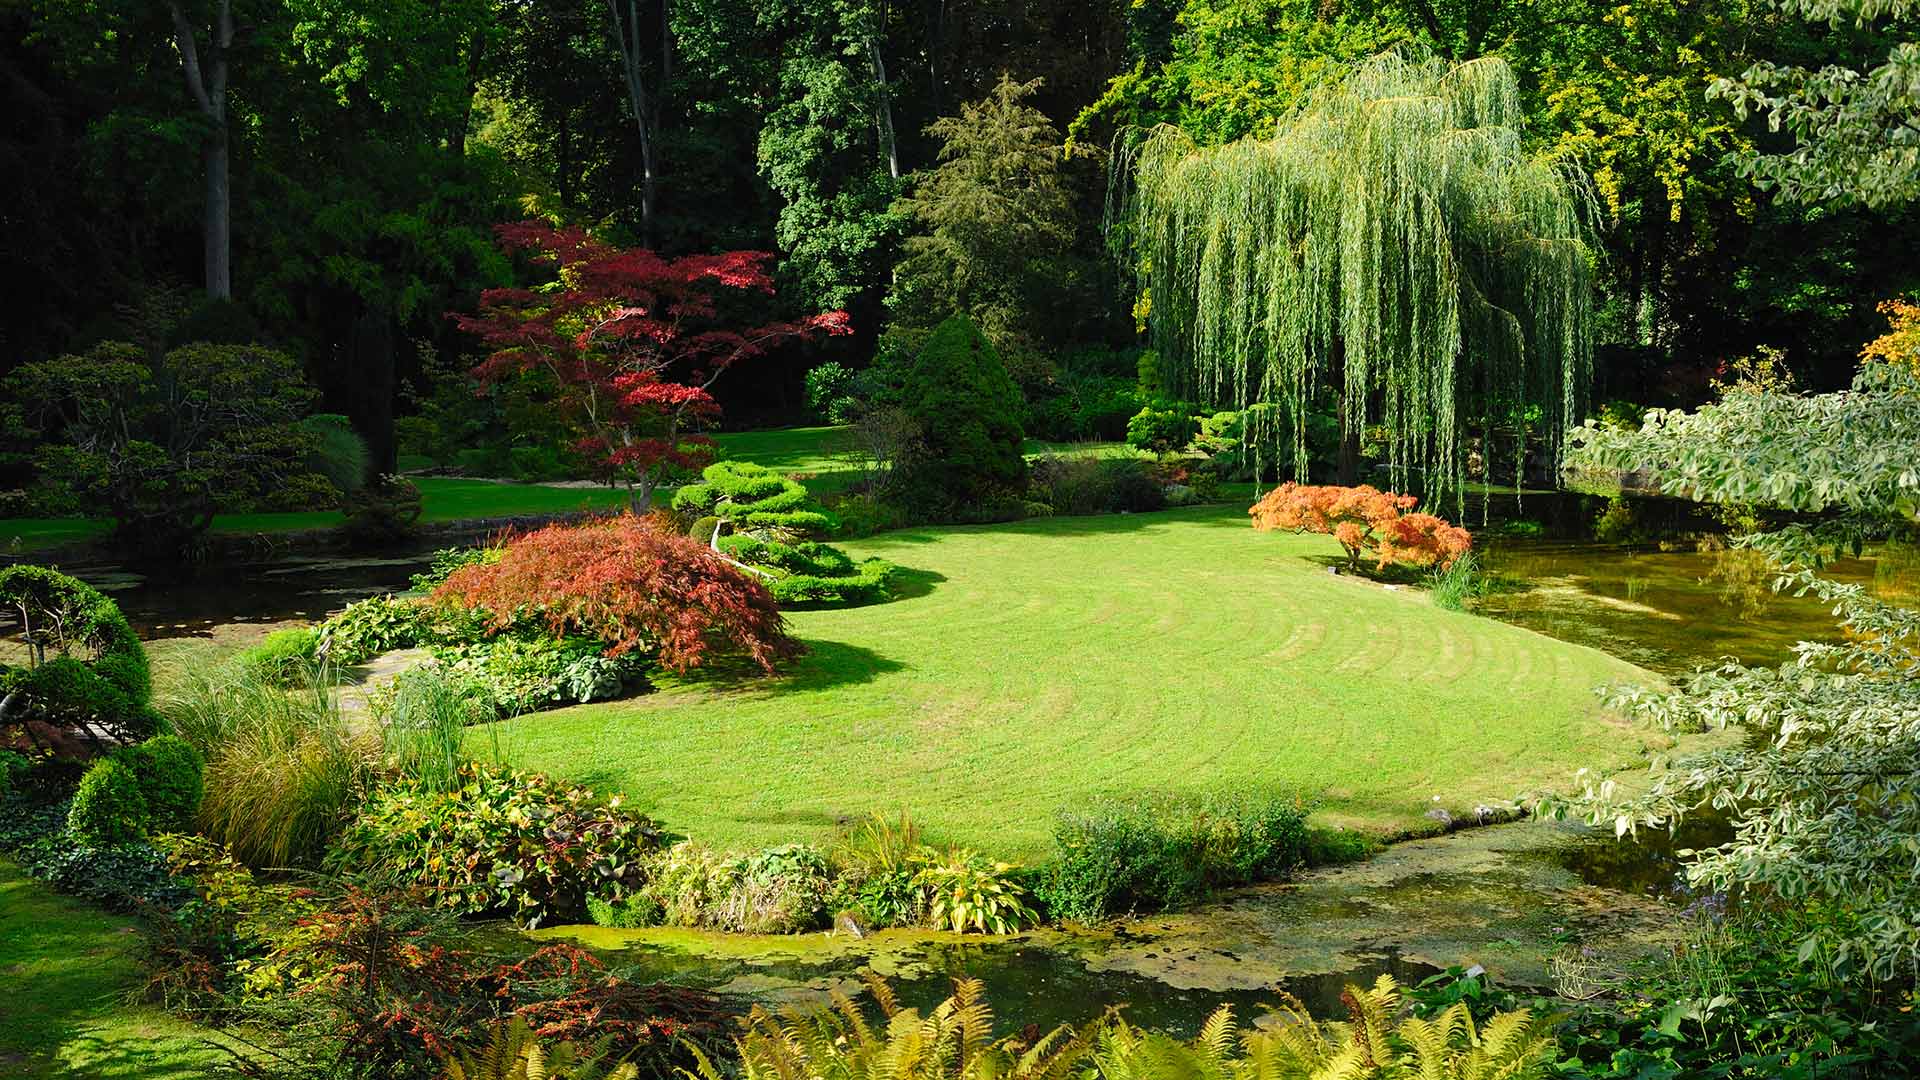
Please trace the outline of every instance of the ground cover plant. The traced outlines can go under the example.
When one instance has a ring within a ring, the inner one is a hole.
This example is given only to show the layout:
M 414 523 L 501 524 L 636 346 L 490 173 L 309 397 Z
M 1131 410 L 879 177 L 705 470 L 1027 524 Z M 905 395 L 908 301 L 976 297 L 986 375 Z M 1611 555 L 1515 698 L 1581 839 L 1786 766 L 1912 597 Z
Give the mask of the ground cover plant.
M 837 821 L 905 807 L 949 842 L 1033 863 L 1049 853 L 1054 814 L 1083 796 L 1169 790 L 1195 795 L 1241 785 L 1299 793 L 1327 823 L 1362 825 L 1382 833 L 1428 828 L 1436 797 L 1457 815 L 1535 784 L 1559 784 L 1586 761 L 1623 761 L 1636 752 L 1588 689 L 1637 672 L 1612 658 L 1493 621 L 1435 609 L 1416 593 L 1326 574 L 1312 559 L 1340 553 L 1331 537 L 1255 533 L 1239 507 L 1201 507 L 1146 515 L 1043 519 L 987 528 L 921 528 L 843 543 L 850 553 L 902 563 L 901 600 L 875 607 L 788 613 L 788 626 L 811 651 L 776 680 L 739 682 L 721 670 L 658 681 L 651 695 L 506 721 L 502 730 L 520 765 L 627 793 L 635 807 L 722 850 L 831 840 Z M 1197 672 L 1280 670 L 1285 677 L 1195 678 Z

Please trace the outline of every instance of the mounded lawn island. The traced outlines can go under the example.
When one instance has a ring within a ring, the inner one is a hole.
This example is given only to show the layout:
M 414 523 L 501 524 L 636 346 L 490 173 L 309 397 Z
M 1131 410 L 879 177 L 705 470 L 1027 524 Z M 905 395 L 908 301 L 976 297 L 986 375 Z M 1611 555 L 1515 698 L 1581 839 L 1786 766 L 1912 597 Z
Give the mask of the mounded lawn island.
M 1421 592 L 1328 573 L 1340 548 L 1326 537 L 1256 534 L 1237 505 L 1145 514 L 907 530 L 843 545 L 903 566 L 902 598 L 880 606 L 789 613 L 795 632 L 812 651 L 771 680 L 675 680 L 640 698 L 529 715 L 500 724 L 517 762 L 625 792 L 641 807 L 693 835 L 736 847 L 828 839 L 849 820 L 904 807 L 941 838 L 1014 858 L 1043 851 L 1058 813 L 1099 797 L 1243 787 L 1300 796 L 1325 820 L 1388 835 L 1433 827 L 1425 815 L 1438 806 L 1457 818 L 1535 787 L 1563 784 L 1581 766 L 1632 761 L 1645 735 L 1607 715 L 1593 688 L 1647 675 L 1609 656 L 1476 616 L 1436 609 Z

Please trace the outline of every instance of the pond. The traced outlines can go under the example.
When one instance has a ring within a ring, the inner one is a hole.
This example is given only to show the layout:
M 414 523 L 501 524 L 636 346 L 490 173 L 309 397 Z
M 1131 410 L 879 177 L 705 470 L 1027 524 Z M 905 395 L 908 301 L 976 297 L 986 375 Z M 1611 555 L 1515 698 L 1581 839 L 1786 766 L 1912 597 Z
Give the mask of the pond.
M 1624 547 L 1585 541 L 1517 538 L 1495 535 L 1481 541 L 1483 565 L 1496 576 L 1492 591 L 1477 601 L 1473 610 L 1559 638 L 1595 647 L 1662 674 L 1675 675 L 1728 657 L 1748 665 L 1778 665 L 1791 659 L 1795 642 L 1834 640 L 1839 634 L 1829 607 L 1814 598 L 1773 592 L 1773 574 L 1758 552 L 1716 545 L 1668 550 L 1649 545 Z M 1893 601 L 1920 596 L 1920 553 L 1898 548 L 1873 558 L 1840 560 L 1824 569 L 1828 577 L 1866 585 L 1873 594 Z
M 536 939 L 574 940 L 642 973 L 770 1003 L 824 999 L 830 990 L 856 991 L 863 969 L 885 977 L 909 1005 L 928 1006 L 950 994 L 954 977 L 981 978 L 1001 1020 L 1019 1025 L 1079 1022 L 1121 1004 L 1133 1022 L 1188 1037 L 1222 1004 L 1250 1022 L 1288 993 L 1318 1017 L 1344 1016 L 1338 996 L 1348 983 L 1369 984 L 1383 972 L 1409 985 L 1450 965 L 1482 964 L 1501 984 L 1549 990 L 1566 979 L 1601 978 L 1677 939 L 1672 907 L 1647 894 L 1610 887 L 1610 865 L 1587 854 L 1597 841 L 1581 830 L 1524 821 L 1399 844 L 1361 864 L 1306 873 L 1294 882 L 1248 887 L 1191 911 L 1121 921 L 1108 927 L 1043 930 L 994 939 L 887 930 L 859 939 L 827 933 L 761 938 L 672 929 L 614 930 L 596 927 L 559 927 L 533 932 Z

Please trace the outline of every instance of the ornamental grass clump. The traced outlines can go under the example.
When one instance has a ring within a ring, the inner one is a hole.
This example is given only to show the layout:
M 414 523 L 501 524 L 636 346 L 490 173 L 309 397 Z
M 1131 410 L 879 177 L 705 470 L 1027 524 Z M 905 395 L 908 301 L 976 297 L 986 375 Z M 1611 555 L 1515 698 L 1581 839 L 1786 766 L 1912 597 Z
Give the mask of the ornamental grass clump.
M 373 781 L 380 756 L 378 735 L 355 724 L 340 709 L 331 687 L 316 683 L 289 690 L 245 670 L 189 674 L 185 689 L 163 707 L 170 728 L 205 759 L 204 792 L 197 818 L 202 831 L 249 865 L 271 868 L 315 863 Z
M 529 615 L 555 636 L 579 635 L 604 641 L 609 657 L 640 649 L 655 654 L 662 665 L 678 673 L 696 668 L 721 655 L 743 655 L 768 673 L 805 650 L 790 634 L 769 590 L 717 553 L 650 518 L 624 515 L 586 524 L 550 526 L 508 541 L 497 561 L 470 564 L 454 570 L 432 595 L 437 603 L 484 610 L 493 632 L 505 631 Z

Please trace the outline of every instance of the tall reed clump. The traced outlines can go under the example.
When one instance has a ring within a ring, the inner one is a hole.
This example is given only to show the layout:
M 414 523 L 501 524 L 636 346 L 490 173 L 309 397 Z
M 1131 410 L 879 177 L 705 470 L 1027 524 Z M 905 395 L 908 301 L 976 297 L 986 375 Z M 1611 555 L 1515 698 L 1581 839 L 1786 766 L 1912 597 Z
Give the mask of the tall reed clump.
M 380 754 L 377 735 L 359 728 L 339 709 L 331 679 L 316 670 L 292 689 L 282 689 L 253 671 L 230 669 L 190 675 L 186 686 L 162 708 L 172 731 L 193 745 L 206 760 L 205 789 L 198 822 L 208 837 L 228 847 L 235 858 L 254 866 L 294 866 L 316 861 L 373 778 Z
M 1434 606 L 1451 611 L 1466 611 L 1472 600 L 1486 593 L 1487 584 L 1484 575 L 1480 573 L 1477 559 L 1470 551 L 1459 556 L 1450 565 L 1430 571 L 1428 579 L 1430 595 Z
M 459 785 L 462 768 L 471 762 L 465 747 L 465 727 L 493 716 L 491 704 L 476 697 L 475 693 L 432 666 L 419 666 L 401 673 L 394 681 L 392 701 L 381 734 L 385 763 L 389 769 L 431 791 L 443 793 Z

